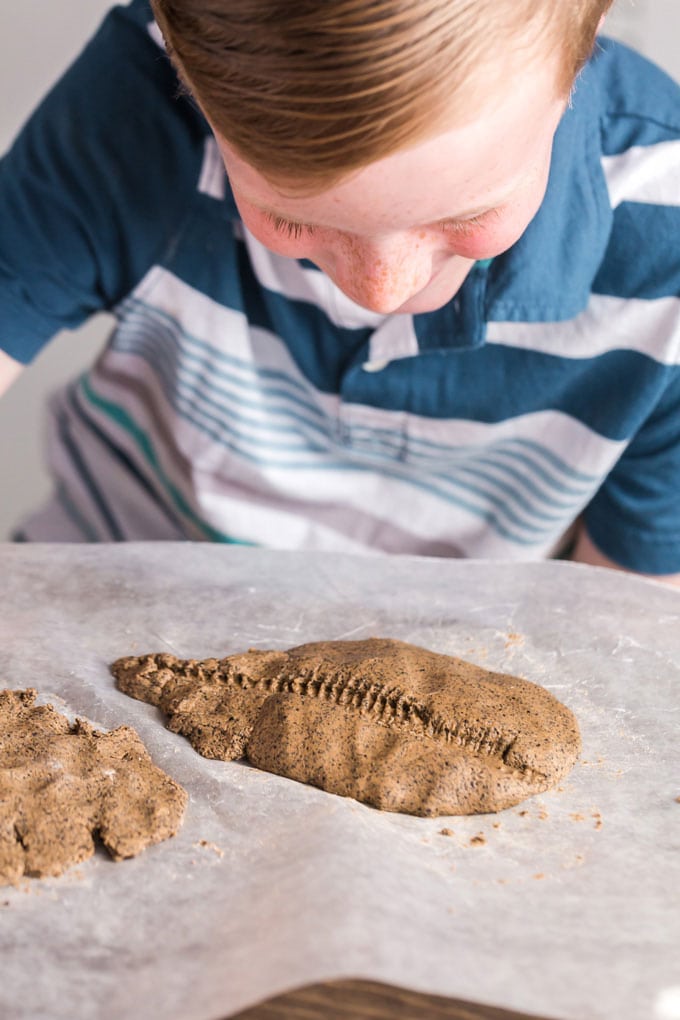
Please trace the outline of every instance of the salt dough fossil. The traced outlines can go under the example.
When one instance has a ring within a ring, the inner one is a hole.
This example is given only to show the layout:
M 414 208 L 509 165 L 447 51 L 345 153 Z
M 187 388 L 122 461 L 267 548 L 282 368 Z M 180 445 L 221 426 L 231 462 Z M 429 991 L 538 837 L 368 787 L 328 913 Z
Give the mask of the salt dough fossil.
M 146 847 L 174 835 L 181 823 L 187 799 L 183 789 L 154 765 L 136 732 L 125 725 L 110 732 L 99 732 L 81 718 L 72 723 L 50 705 L 36 705 L 36 690 L 0 690 L 0 884 L 16 883 L 22 876 L 55 876 L 94 854 L 93 834 L 97 833 L 115 860 L 132 857 Z
M 208 758 L 228 760 L 244 757 L 255 766 L 383 809 L 422 815 L 465 814 L 501 810 L 552 786 L 572 767 L 580 750 L 580 735 L 574 715 L 545 689 L 517 677 L 491 672 L 462 660 L 391 639 L 317 642 L 282 651 L 253 650 L 221 659 L 185 660 L 163 653 L 120 659 L 111 666 L 121 691 L 158 706 L 168 717 L 170 730 L 186 735 L 197 751 Z

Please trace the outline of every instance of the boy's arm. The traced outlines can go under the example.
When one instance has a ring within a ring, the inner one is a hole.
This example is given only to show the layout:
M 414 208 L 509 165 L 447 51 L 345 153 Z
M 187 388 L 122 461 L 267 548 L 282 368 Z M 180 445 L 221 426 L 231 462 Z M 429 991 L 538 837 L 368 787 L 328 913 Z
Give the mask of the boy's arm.
M 571 559 L 576 562 L 618 570 L 628 570 L 624 567 L 605 556 L 593 543 L 584 526 L 582 525 L 579 532 Z M 680 588 L 680 574 L 659 575 L 643 574 L 645 576 Z
M 146 0 L 135 0 L 128 6 L 117 6 L 104 20 L 98 32 L 24 125 L 7 154 L 0 161 L 0 346 L 6 356 L 0 365 L 0 393 L 20 371 L 13 363 L 28 364 L 54 335 L 64 329 L 75 329 L 95 313 L 115 308 L 172 248 L 198 187 L 208 127 L 196 109 L 186 99 L 178 99 L 176 74 L 148 30 L 152 16 Z
M 0 350 L 0 396 L 2 396 L 10 387 L 22 370 L 23 365 L 5 353 L 4 351 Z

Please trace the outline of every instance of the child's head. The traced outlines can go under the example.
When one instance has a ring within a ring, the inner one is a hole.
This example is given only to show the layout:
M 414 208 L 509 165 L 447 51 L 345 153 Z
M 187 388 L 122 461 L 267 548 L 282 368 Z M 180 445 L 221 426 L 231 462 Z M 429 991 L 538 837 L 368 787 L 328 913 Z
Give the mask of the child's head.
M 554 136 L 576 74 L 592 48 L 596 30 L 608 0 L 345 0 L 153 0 L 160 24 L 178 67 L 213 126 L 245 226 L 271 251 L 315 262 L 355 303 L 379 313 L 429 311 L 442 306 L 456 293 L 475 261 L 499 255 L 517 241 L 541 205 L 547 184 Z
M 359 168 L 438 131 L 445 125 L 472 120 L 480 98 L 514 87 L 507 76 L 511 51 L 521 61 L 555 55 L 556 89 L 567 95 L 576 74 L 590 54 L 598 24 L 613 0 L 152 0 L 156 16 L 177 66 L 214 127 L 252 165 L 271 180 L 296 182 L 297 187 L 322 188 Z

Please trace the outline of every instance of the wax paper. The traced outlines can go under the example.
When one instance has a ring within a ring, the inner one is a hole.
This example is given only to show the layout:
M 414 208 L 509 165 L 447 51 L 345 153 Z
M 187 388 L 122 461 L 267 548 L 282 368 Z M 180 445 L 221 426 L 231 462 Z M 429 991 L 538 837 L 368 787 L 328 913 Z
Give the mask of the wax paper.
M 103 851 L 60 877 L 0 889 L 0 1017 L 81 1020 L 155 1016 L 170 1020 L 218 1020 L 289 988 L 327 979 L 361 977 L 558 1020 L 673 1020 L 680 977 L 680 593 L 649 581 L 568 563 L 508 564 L 279 552 L 208 545 L 146 543 L 121 546 L 1 546 L 0 686 L 38 688 L 41 700 L 105 729 L 126 723 L 137 730 L 155 761 L 189 791 L 189 808 L 178 836 L 117 864 Z M 220 656 L 253 648 L 286 648 L 307 640 L 395 637 L 524 677 L 547 687 L 576 713 L 583 735 L 583 757 L 558 788 L 496 815 L 426 819 L 386 813 L 247 766 L 203 759 L 183 738 L 166 731 L 161 713 L 116 691 L 107 665 L 118 656 L 164 650 L 186 657 Z

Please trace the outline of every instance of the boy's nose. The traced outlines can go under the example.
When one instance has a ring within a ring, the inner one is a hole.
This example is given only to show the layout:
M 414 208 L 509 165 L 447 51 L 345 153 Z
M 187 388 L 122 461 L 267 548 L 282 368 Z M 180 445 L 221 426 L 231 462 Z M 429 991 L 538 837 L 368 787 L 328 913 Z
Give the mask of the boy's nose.
M 432 277 L 432 254 L 419 242 L 404 238 L 393 242 L 361 244 L 354 241 L 336 258 L 334 277 L 337 284 L 354 302 L 371 311 L 381 314 L 388 314 L 396 310 L 425 287 Z

